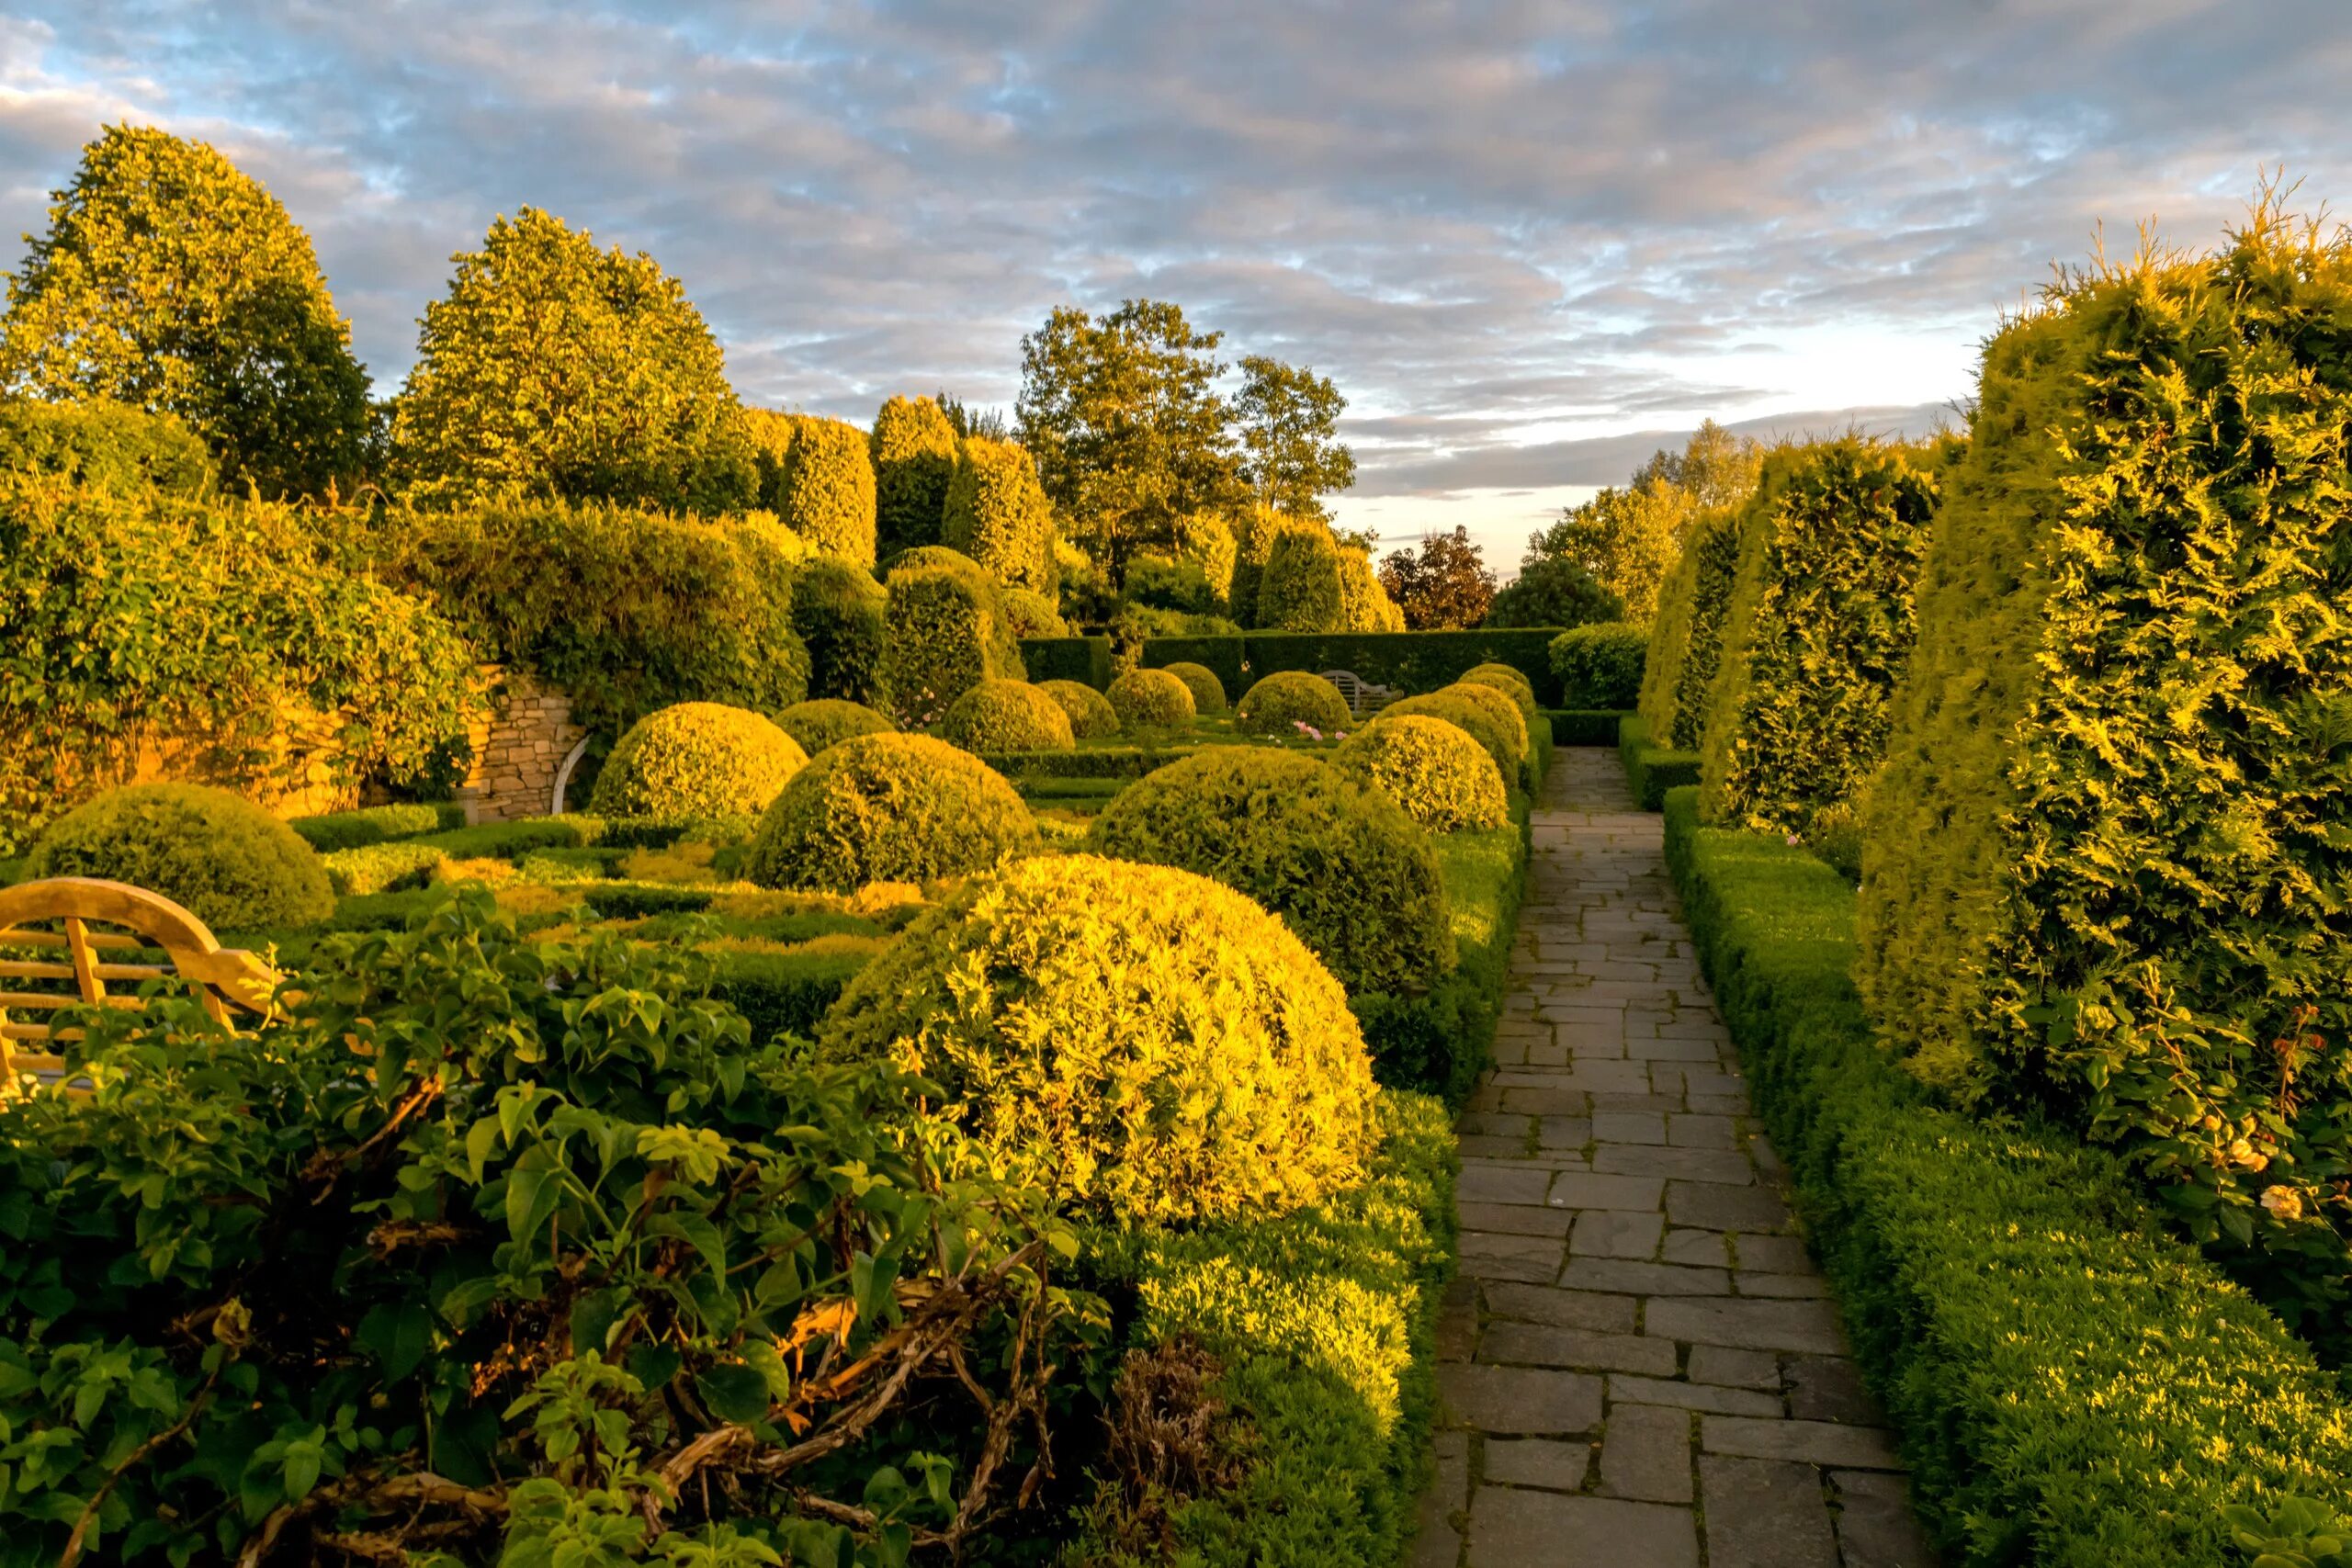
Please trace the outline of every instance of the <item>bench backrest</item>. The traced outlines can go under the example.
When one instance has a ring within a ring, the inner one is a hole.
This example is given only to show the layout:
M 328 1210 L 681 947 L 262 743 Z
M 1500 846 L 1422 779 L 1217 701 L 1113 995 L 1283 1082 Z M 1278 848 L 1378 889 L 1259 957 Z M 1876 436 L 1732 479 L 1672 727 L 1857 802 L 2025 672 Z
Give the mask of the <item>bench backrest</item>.
M 1401 694 L 1393 688 L 1366 682 L 1352 671 L 1322 671 L 1320 677 L 1337 688 L 1348 703 L 1351 713 L 1359 716 L 1380 709 L 1398 699 Z

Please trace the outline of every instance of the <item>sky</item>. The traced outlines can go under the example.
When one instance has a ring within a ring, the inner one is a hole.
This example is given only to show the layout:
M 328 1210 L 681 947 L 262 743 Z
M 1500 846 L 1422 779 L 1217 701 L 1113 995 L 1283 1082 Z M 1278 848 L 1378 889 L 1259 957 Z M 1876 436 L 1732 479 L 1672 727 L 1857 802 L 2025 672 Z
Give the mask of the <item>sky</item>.
M 1340 385 L 1361 479 L 1334 510 L 1392 542 L 1464 525 L 1507 573 L 1530 531 L 1709 417 L 1758 434 L 1927 430 L 1966 404 L 1979 342 L 2065 262 L 2131 247 L 2151 220 L 2172 243 L 2205 246 L 2240 214 L 2267 168 L 2302 179 L 2302 208 L 2352 196 L 2352 4 L 2345 0 L 1187 0 L 1179 6 L 1040 0 L 845 6 L 784 0 L 9 0 L 0 10 L 0 231 L 31 231 L 101 124 L 142 122 L 209 141 L 268 186 L 311 234 L 362 360 L 389 392 L 413 359 L 418 315 L 493 216 L 533 204 L 664 265 L 704 310 L 746 400 L 867 421 L 888 395 L 945 389 L 972 404 L 1012 405 L 1022 337 L 1057 305 L 1173 299 L 1225 348 L 1310 365 Z

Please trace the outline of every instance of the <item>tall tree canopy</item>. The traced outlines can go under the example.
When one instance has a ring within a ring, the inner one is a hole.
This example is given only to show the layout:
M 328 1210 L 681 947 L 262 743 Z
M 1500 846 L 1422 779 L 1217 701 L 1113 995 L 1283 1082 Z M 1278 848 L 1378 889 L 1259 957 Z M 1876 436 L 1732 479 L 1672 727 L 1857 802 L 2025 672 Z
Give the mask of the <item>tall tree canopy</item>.
M 1464 527 L 1458 526 L 1450 535 L 1434 531 L 1425 535 L 1418 551 L 1410 547 L 1391 553 L 1380 565 L 1379 581 L 1403 614 L 1408 627 L 1414 630 L 1466 628 L 1479 626 L 1488 614 L 1496 596 L 1495 579 Z
M 599 250 L 593 238 L 542 210 L 527 208 L 491 223 L 482 251 L 458 254 L 448 296 L 426 307 L 417 362 L 396 405 L 391 438 L 401 470 L 428 495 L 451 500 L 510 491 L 718 513 L 748 505 L 758 484 L 751 446 L 716 339 L 678 283 L 647 254 Z
M 20 271 L 7 277 L 8 314 L 0 347 L 0 387 L 45 399 L 102 398 L 183 419 L 216 454 L 225 483 L 274 494 L 314 494 L 357 478 L 366 457 L 370 421 L 366 372 L 350 353 L 347 322 L 334 309 L 309 238 L 268 191 L 210 146 L 150 128 L 113 126 L 86 146 L 73 182 L 54 195 L 46 236 L 26 236 L 30 250 Z
M 1620 601 L 1624 619 L 1645 624 L 1654 617 L 1660 586 L 1671 570 L 1699 513 L 1711 507 L 1737 504 L 1755 490 L 1763 452 L 1754 440 L 1735 436 L 1711 420 L 1703 423 L 1680 453 L 1655 452 L 1625 486 L 1604 489 L 1589 502 L 1565 510 L 1559 521 L 1532 536 L 1521 575 L 1541 561 L 1570 561 Z
M 1301 515 L 1328 517 L 1321 497 L 1351 487 L 1356 477 L 1352 452 L 1337 439 L 1336 423 L 1347 402 L 1329 378 L 1317 378 L 1309 367 L 1289 366 L 1264 356 L 1246 356 L 1239 362 L 1246 379 L 1234 405 L 1244 457 L 1240 476 L 1260 503 Z

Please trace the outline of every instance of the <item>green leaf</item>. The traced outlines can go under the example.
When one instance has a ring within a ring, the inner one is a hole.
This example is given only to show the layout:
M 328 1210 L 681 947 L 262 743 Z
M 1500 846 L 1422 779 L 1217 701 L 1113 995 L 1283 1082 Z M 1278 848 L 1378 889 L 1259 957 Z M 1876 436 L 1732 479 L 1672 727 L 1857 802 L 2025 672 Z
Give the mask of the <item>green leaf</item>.
M 696 1391 L 706 1406 L 723 1420 L 748 1427 L 765 1419 L 770 1404 L 768 1381 L 758 1370 L 741 1364 L 720 1364 L 706 1370 L 695 1378 Z
M 366 1314 L 354 1336 L 353 1344 L 379 1360 L 386 1382 L 398 1382 L 409 1375 L 430 1351 L 433 1337 L 431 1314 L 419 1303 L 379 1303 Z

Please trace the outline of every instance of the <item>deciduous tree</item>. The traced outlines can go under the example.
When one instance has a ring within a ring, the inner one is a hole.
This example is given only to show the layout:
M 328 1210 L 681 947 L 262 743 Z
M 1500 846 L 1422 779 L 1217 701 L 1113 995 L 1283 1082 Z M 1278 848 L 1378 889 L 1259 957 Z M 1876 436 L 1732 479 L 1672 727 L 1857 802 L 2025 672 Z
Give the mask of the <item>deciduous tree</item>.
M 1356 466 L 1351 450 L 1337 439 L 1336 423 L 1347 402 L 1329 378 L 1317 378 L 1310 368 L 1285 365 L 1265 356 L 1248 356 L 1239 362 L 1247 379 L 1233 407 L 1244 456 L 1240 474 L 1260 503 L 1302 515 L 1329 518 L 1321 497 L 1351 488 L 1354 481 Z
M 1418 551 L 1409 547 L 1391 553 L 1379 566 L 1380 581 L 1403 615 L 1408 626 L 1413 630 L 1470 628 L 1485 621 L 1496 596 L 1495 578 L 1464 528 L 1458 526 L 1451 535 L 1436 531 L 1425 535 Z

